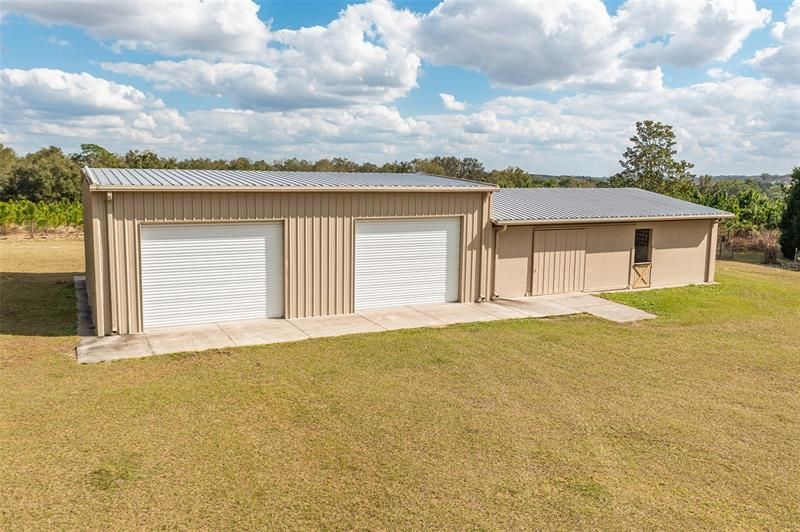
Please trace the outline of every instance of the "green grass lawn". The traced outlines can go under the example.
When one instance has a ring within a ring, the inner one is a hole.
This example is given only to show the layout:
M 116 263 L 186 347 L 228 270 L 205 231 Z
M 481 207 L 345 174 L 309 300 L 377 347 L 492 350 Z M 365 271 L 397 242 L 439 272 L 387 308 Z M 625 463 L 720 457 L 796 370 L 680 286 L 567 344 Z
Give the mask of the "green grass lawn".
M 659 319 L 625 326 L 587 316 L 495 322 L 304 341 L 299 343 L 211 351 L 84 366 L 74 363 L 74 300 L 70 277 L 83 269 L 80 241 L 0 241 L 1 294 L 0 325 L 0 529 L 89 528 L 611 528 L 793 528 L 800 518 L 800 273 L 730 262 L 718 264 L 719 285 L 616 294 L 610 298 L 656 313 Z

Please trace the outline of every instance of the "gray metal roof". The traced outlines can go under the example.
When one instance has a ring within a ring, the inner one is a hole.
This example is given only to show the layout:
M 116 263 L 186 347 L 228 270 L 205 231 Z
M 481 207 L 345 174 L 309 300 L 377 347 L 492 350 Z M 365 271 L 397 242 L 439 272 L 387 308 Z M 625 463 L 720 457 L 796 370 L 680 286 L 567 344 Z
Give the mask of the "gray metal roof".
M 491 184 L 418 173 L 374 173 L 263 171 L 221 170 L 143 169 L 87 168 L 83 170 L 92 188 L 100 190 L 129 189 L 231 189 L 235 188 L 256 189 L 441 189 L 495 189 Z
M 731 217 L 731 213 L 636 188 L 507 188 L 496 191 L 492 196 L 492 218 L 495 222 L 504 223 L 537 222 L 544 223 L 615 220 L 637 220 L 683 218 L 724 218 Z

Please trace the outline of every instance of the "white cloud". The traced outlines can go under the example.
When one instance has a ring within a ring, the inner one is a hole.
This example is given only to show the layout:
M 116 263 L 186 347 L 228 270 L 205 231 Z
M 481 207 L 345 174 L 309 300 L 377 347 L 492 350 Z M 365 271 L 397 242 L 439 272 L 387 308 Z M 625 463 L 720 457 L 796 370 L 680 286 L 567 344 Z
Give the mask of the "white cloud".
M 526 97 L 499 97 L 480 106 L 474 111 L 404 116 L 395 107 L 379 106 L 275 112 L 260 112 L 225 109 L 189 112 L 186 119 L 193 131 L 204 139 L 214 155 L 235 156 L 243 154 L 258 158 L 305 157 L 310 159 L 343 155 L 359 160 L 379 162 L 392 159 L 408 159 L 442 153 L 478 157 L 490 167 L 504 167 L 512 163 L 535 172 L 607 175 L 615 172 L 635 121 L 650 118 L 674 125 L 680 141 L 679 156 L 696 163 L 698 172 L 723 173 L 785 171 L 794 164 L 800 145 L 800 95 L 788 88 L 777 86 L 767 81 L 738 77 L 676 89 L 662 88 L 617 95 L 613 100 L 600 93 L 564 97 L 554 102 Z
M 800 94 L 791 87 L 778 85 L 769 80 L 735 77 L 678 88 L 658 87 L 616 94 L 612 99 L 601 93 L 585 93 L 562 97 L 554 101 L 520 96 L 498 97 L 470 110 L 406 116 L 393 106 L 377 105 L 274 111 L 231 109 L 196 110 L 180 113 L 136 89 L 89 75 L 40 71 L 0 71 L 5 133 L 20 152 L 54 142 L 75 151 L 81 142 L 97 142 L 117 151 L 148 147 L 175 156 L 279 158 L 299 156 L 312 159 L 336 156 L 378 162 L 443 154 L 479 157 L 489 167 L 517 165 L 535 172 L 608 175 L 617 170 L 617 160 L 625 149 L 634 121 L 649 118 L 674 124 L 680 143 L 679 156 L 696 163 L 698 172 L 728 173 L 785 171 L 796 163 L 796 154 L 800 152 Z M 55 107 L 69 111 L 55 113 Z
M 786 12 L 784 21 L 773 24 L 772 35 L 780 44 L 776 46 L 769 47 L 756 51 L 753 57 L 745 62 L 751 65 L 757 70 L 781 83 L 800 84 L 800 0 L 795 0 Z
M 50 116 L 65 116 L 122 113 L 141 110 L 146 107 L 162 107 L 163 103 L 158 99 L 147 95 L 133 87 L 116 83 L 95 77 L 87 73 L 70 73 L 55 69 L 37 68 L 32 70 L 10 69 L 0 69 L 0 87 L 3 105 L 6 114 L 17 112 L 32 112 Z
M 266 51 L 269 28 L 258 17 L 259 5 L 249 0 L 176 0 L 167 2 L 83 0 L 63 2 L 48 0 L 6 0 L 3 8 L 8 11 L 25 15 L 45 24 L 67 24 L 85 28 L 92 37 L 102 41 L 111 41 L 114 50 L 137 49 L 153 51 L 168 55 L 187 55 L 212 58 L 239 57 L 259 57 Z
M 447 0 L 426 15 L 417 15 L 382 0 L 349 6 L 327 25 L 270 32 L 250 2 L 222 6 L 168 3 L 163 11 L 172 17 L 169 22 L 152 5 L 115 3 L 101 9 L 86 0 L 76 0 L 70 6 L 10 0 L 5 4 L 45 22 L 81 24 L 94 36 L 121 48 L 130 47 L 181 57 L 144 64 L 125 62 L 102 63 L 104 70 L 145 79 L 157 89 L 224 97 L 225 108 L 179 112 L 166 106 L 162 100 L 131 85 L 53 69 L 0 69 L 3 134 L 23 151 L 54 143 L 76 150 L 80 142 L 97 142 L 117 151 L 147 147 L 175 156 L 280 158 L 296 156 L 310 158 L 341 156 L 378 162 L 440 154 L 480 157 L 490 168 L 513 164 L 538 172 L 607 175 L 615 171 L 635 121 L 650 118 L 674 124 L 681 144 L 680 156 L 696 163 L 699 172 L 732 173 L 788 170 L 800 151 L 800 94 L 788 81 L 797 80 L 798 0 L 772 31 L 776 44 L 757 53 L 750 63 L 769 79 L 737 78 L 722 61 L 735 52 L 752 29 L 766 22 L 766 13 L 745 1 L 679 5 L 665 0 L 644 4 L 630 0 L 613 17 L 598 0 L 561 3 L 507 2 L 487 3 Z M 557 99 L 505 96 L 468 106 L 447 92 L 440 94 L 445 111 L 430 114 L 402 113 L 391 104 L 416 87 L 423 59 L 438 65 L 455 65 L 484 73 L 492 84 L 515 88 L 570 89 Z M 660 64 L 708 64 L 708 82 L 678 88 L 665 86 Z
M 637 47 L 626 52 L 623 56 L 629 65 L 642 68 L 651 68 L 664 63 L 685 67 L 696 67 L 715 60 L 726 60 L 739 50 L 751 32 L 766 25 L 770 21 L 771 12 L 766 9 L 758 9 L 753 0 L 711 0 L 687 2 L 680 2 L 669 0 L 627 0 L 617 14 L 617 26 L 620 34 L 636 43 Z
M 484 72 L 495 84 L 511 87 L 524 87 L 598 73 L 614 61 L 618 48 L 612 37 L 614 29 L 612 20 L 602 2 L 598 0 L 572 0 L 561 2 L 534 2 L 512 1 L 484 3 L 463 0 L 445 0 L 421 19 L 417 30 L 416 41 L 425 58 L 437 65 L 455 65 Z
M 329 25 L 272 31 L 258 16 L 259 6 L 252 1 L 186 0 L 165 3 L 154 9 L 146 2 L 76 0 L 66 3 L 43 0 L 8 0 L 5 8 L 50 24 L 74 24 L 85 28 L 95 38 L 112 42 L 113 49 L 146 49 L 166 55 L 191 57 L 184 61 L 158 61 L 152 65 L 104 63 L 106 69 L 142 76 L 164 87 L 207 94 L 225 94 L 247 109 L 277 109 L 388 103 L 404 96 L 416 86 L 422 57 L 436 65 L 453 65 L 484 72 L 493 84 L 515 88 L 540 86 L 551 89 L 568 88 L 587 90 L 639 90 L 656 88 L 662 84 L 661 63 L 694 66 L 731 57 L 750 33 L 768 22 L 770 11 L 756 8 L 753 0 L 710 0 L 694 2 L 629 0 L 612 17 L 601 0 L 566 0 L 562 2 L 534 2 L 514 0 L 487 4 L 468 0 L 444 0 L 429 13 L 419 15 L 396 7 L 387 0 L 377 0 L 347 6 Z M 767 69 L 775 52 L 765 51 L 759 59 Z
M 98 78 L 87 73 L 69 73 L 57 69 L 0 69 L 0 104 L 3 110 L 3 124 L 11 130 L 14 141 L 33 149 L 60 139 L 97 142 L 111 146 L 124 146 L 124 152 L 131 147 L 131 143 L 151 145 L 178 144 L 184 141 L 181 133 L 190 129 L 184 119 L 176 110 L 167 108 L 162 101 L 133 87 Z
M 444 106 L 447 110 L 458 111 L 462 111 L 466 109 L 466 104 L 463 102 L 457 100 L 454 95 L 446 93 L 440 93 L 439 95 L 442 101 Z
M 327 26 L 276 31 L 271 37 L 282 47 L 271 48 L 260 63 L 244 62 L 212 62 L 200 59 L 188 59 L 180 61 L 157 61 L 151 64 L 123 63 L 102 63 L 103 68 L 113 72 L 137 76 L 153 82 L 159 89 L 173 89 L 208 95 L 227 95 L 243 108 L 256 110 L 346 106 L 389 102 L 404 96 L 417 85 L 420 58 L 407 47 L 408 34 L 416 19 L 410 12 L 396 10 L 386 0 L 350 6 Z
M 493 84 L 514 88 L 541 86 L 552 89 L 567 87 L 589 90 L 638 90 L 660 86 L 662 75 L 658 65 L 698 66 L 717 60 L 727 60 L 737 51 L 750 33 L 769 22 L 770 10 L 756 8 L 753 0 L 709 0 L 696 2 L 629 0 L 612 17 L 600 0 L 569 0 L 562 2 L 534 2 L 511 0 L 495 3 L 483 3 L 466 0 L 445 0 L 426 15 L 422 16 L 416 29 L 416 42 L 424 58 L 437 65 L 454 65 L 484 72 Z
M 717 80 L 723 80 L 732 78 L 734 75 L 727 71 L 723 69 L 718 67 L 713 68 L 709 69 L 705 72 L 711 78 Z

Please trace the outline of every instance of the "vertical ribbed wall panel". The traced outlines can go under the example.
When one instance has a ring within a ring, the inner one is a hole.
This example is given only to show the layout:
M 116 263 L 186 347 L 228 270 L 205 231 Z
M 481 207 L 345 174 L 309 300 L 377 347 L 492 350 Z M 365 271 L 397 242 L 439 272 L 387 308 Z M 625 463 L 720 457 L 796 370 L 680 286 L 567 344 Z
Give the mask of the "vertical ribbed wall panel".
M 354 312 L 354 249 L 354 227 L 356 219 L 441 216 L 462 216 L 462 242 L 459 289 L 460 299 L 474 301 L 487 294 L 491 271 L 490 261 L 491 229 L 488 194 L 479 192 L 297 192 L 278 193 L 256 192 L 113 192 L 111 202 L 106 202 L 106 192 L 90 192 L 92 230 L 87 232 L 95 250 L 92 288 L 100 334 L 111 334 L 111 289 L 114 289 L 114 319 L 120 334 L 142 331 L 140 300 L 139 243 L 140 224 L 151 222 L 243 222 L 285 220 L 285 315 L 291 318 Z M 108 251 L 112 251 L 116 279 L 112 288 Z M 111 240 L 106 230 L 106 212 L 112 213 Z
M 538 230 L 534 232 L 533 241 L 533 248 L 532 289 L 533 295 L 540 295 L 577 292 L 581 292 L 584 287 L 585 254 L 586 248 L 586 229 L 571 229 L 569 230 Z

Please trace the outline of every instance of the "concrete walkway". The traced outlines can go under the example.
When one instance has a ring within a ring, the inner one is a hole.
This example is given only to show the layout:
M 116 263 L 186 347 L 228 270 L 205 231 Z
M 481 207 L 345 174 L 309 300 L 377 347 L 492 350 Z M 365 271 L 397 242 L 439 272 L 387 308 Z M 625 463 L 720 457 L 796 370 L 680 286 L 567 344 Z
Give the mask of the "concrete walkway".
M 567 294 L 499 300 L 485 303 L 458 303 L 412 306 L 366 311 L 354 314 L 296 319 L 267 319 L 210 324 L 198 326 L 157 329 L 138 334 L 101 337 L 82 337 L 77 348 L 77 359 L 81 364 L 172 353 L 229 347 L 268 344 L 301 340 L 312 338 L 425 327 L 442 327 L 450 324 L 524 318 L 538 318 L 583 313 L 622 323 L 654 318 L 652 314 L 587 294 Z

